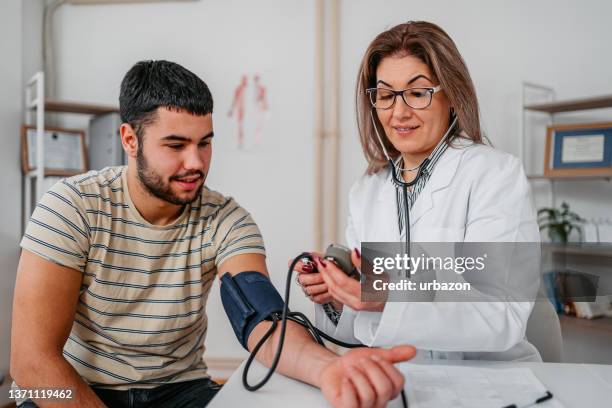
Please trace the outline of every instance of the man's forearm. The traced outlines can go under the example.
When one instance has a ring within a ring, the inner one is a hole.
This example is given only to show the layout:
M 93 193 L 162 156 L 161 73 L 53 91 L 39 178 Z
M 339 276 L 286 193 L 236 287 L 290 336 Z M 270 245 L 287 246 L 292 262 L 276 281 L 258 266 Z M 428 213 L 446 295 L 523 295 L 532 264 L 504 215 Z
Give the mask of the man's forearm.
M 316 386 L 320 388 L 320 374 L 327 365 L 339 357 L 338 356 L 315 342 L 305 328 L 294 322 L 288 321 L 282 354 L 277 369 L 279 373 Z M 257 356 L 258 360 L 268 367 L 272 364 L 278 345 L 278 341 L 280 337 L 280 323 L 275 331 L 262 347 Z M 264 320 L 256 326 L 251 333 L 248 340 L 249 349 L 252 350 L 273 323 Z
M 102 408 L 106 407 L 97 396 L 92 389 L 81 377 L 62 355 L 54 355 L 41 357 L 34 360 L 29 358 L 29 362 L 24 364 L 22 360 L 13 366 L 11 370 L 13 378 L 20 389 L 36 389 L 41 388 L 72 389 L 72 399 L 60 400 L 34 399 L 35 403 L 41 408 L 67 406 L 65 407 Z

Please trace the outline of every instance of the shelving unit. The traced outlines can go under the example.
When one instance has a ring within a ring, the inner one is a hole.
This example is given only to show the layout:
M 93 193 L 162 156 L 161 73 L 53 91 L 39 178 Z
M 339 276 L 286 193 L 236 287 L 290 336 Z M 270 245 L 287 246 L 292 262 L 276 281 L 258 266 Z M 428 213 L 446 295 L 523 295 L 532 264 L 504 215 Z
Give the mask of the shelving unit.
M 521 98 L 520 115 L 519 154 L 522 161 L 526 164 L 526 152 L 528 137 L 527 112 L 537 112 L 547 116 L 549 126 L 555 124 L 556 115 L 564 113 L 600 109 L 612 109 L 612 95 L 604 95 L 580 99 L 564 100 L 560 101 L 556 100 L 556 94 L 553 88 L 523 81 Z M 549 205 L 555 208 L 555 182 L 590 181 L 612 181 L 612 175 L 584 175 L 558 176 L 546 176 L 542 174 L 543 167 L 538 174 L 528 174 L 527 178 L 531 181 L 544 181 L 550 183 Z M 577 245 L 568 245 L 563 248 L 550 246 L 555 253 L 564 252 L 568 254 L 594 255 L 609 254 L 605 256 L 612 256 L 612 246 L 603 244 L 596 252 L 591 244 L 579 244 Z M 539 93 L 543 102 L 535 103 L 528 102 L 527 97 L 535 93 Z M 544 134 L 538 136 L 545 137 Z
M 520 117 L 521 121 L 519 143 L 519 155 L 522 160 L 525 160 L 526 118 L 526 112 L 530 111 L 543 113 L 549 115 L 549 125 L 555 124 L 555 114 L 561 113 L 574 112 L 585 110 L 604 109 L 612 108 L 612 95 L 599 96 L 589 98 L 560 101 L 556 101 L 554 89 L 540 85 L 527 82 L 522 82 L 521 114 Z M 603 179 L 610 180 L 610 176 L 557 176 L 529 175 L 528 178 L 534 180 L 544 179 L 553 180 L 570 180 L 593 179 Z M 545 93 L 550 101 L 545 103 L 531 104 L 527 104 L 526 99 L 527 92 L 531 89 Z
M 576 99 L 560 101 L 556 101 L 556 94 L 553 88 L 540 85 L 528 82 L 522 82 L 522 90 L 520 112 L 519 157 L 525 164 L 525 149 L 527 134 L 527 121 L 526 116 L 527 112 L 537 112 L 548 115 L 548 125 L 553 125 L 555 122 L 555 115 L 561 113 L 575 112 L 579 111 L 612 108 L 612 95 L 606 95 L 580 99 Z M 544 180 L 551 183 L 549 204 L 553 207 L 555 206 L 554 181 L 564 182 L 569 181 L 592 180 L 599 180 L 610 181 L 612 177 L 608 176 L 547 176 L 540 174 L 528 174 L 528 179 L 533 181 L 540 180 Z M 541 103 L 527 103 L 526 96 L 530 92 L 534 91 L 542 93 L 548 101 Z
M 526 105 L 524 108 L 528 110 L 544 112 L 550 114 L 566 112 L 570 112 L 584 110 L 588 110 L 612 107 L 612 95 L 608 95 L 604 96 L 601 96 L 589 98 L 562 101 L 539 104 Z
M 612 244 L 600 243 L 576 243 L 560 244 L 544 243 L 542 249 L 556 254 L 583 255 L 605 257 L 612 258 Z
M 39 71 L 30 79 L 26 85 L 25 94 L 25 125 L 33 125 L 35 116 L 36 132 L 36 160 L 37 166 L 35 170 L 29 172 L 24 175 L 25 180 L 24 209 L 23 215 L 24 217 L 24 230 L 32 211 L 32 179 L 38 179 L 39 181 L 36 186 L 36 191 L 35 196 L 36 200 L 40 199 L 44 193 L 42 180 L 44 177 L 44 131 L 45 127 L 44 106 L 45 96 L 44 87 L 44 73 Z
M 24 125 L 36 126 L 36 169 L 31 171 L 24 175 L 24 186 L 25 192 L 24 196 L 23 227 L 25 228 L 32 212 L 33 201 L 32 196 L 32 184 L 33 180 L 37 180 L 36 184 L 35 199 L 36 203 L 41 198 L 44 193 L 44 185 L 42 181 L 45 176 L 44 167 L 45 159 L 44 143 L 45 121 L 45 112 L 66 113 L 84 114 L 91 115 L 100 115 L 119 111 L 117 107 L 75 102 L 70 102 L 46 99 L 44 89 L 45 85 L 44 73 L 39 70 L 27 83 L 25 89 L 25 96 Z
M 610 181 L 612 178 L 612 176 L 599 176 L 587 175 L 565 176 L 555 176 L 533 175 L 529 175 L 526 177 L 530 180 L 550 180 L 567 181 L 590 180 L 602 180 Z
M 46 99 L 44 104 L 44 108 L 47 112 L 64 113 L 89 114 L 90 115 L 100 115 L 110 113 L 116 113 L 119 111 L 117 107 L 73 102 L 62 101 Z
M 547 116 L 547 126 L 554 125 L 557 114 L 590 110 L 612 108 L 612 95 L 606 95 L 588 98 L 558 101 L 553 88 L 523 81 L 521 91 L 519 137 L 519 157 L 526 165 L 526 157 L 528 134 L 527 113 L 536 112 Z M 612 317 L 590 320 L 562 315 L 559 315 L 564 345 L 564 362 L 593 362 L 597 363 L 610 362 L 609 344 L 612 337 Z M 568 257 L 574 261 L 589 258 L 588 262 L 595 260 L 603 265 L 612 264 L 612 245 L 604 243 L 580 243 L 558 244 L 542 244 L 543 254 L 547 253 L 555 257 Z M 592 180 L 611 181 L 611 176 L 546 176 L 542 174 L 544 170 L 543 165 L 538 174 L 528 174 L 527 178 L 533 182 L 545 182 L 550 183 L 550 189 L 549 202 L 551 207 L 555 207 L 555 183 Z M 543 101 L 538 103 L 527 102 L 527 97 L 536 92 L 541 95 Z

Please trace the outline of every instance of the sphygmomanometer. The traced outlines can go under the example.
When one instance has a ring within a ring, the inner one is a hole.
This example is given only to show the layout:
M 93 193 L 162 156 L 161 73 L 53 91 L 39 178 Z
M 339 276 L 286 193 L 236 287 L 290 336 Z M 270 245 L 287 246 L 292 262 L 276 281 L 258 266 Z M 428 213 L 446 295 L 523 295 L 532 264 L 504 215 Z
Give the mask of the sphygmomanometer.
M 367 347 L 361 344 L 351 344 L 337 340 L 315 327 L 304 314 L 294 311 L 290 311 L 288 306 L 291 286 L 291 276 L 297 263 L 306 260 L 313 261 L 310 253 L 304 252 L 294 259 L 289 267 L 286 283 L 285 296 L 284 302 L 268 277 L 259 272 L 251 271 L 242 272 L 232 276 L 226 272 L 221 278 L 221 296 L 222 302 L 236 336 L 244 348 L 248 350 L 247 341 L 253 329 L 263 321 L 272 321 L 271 326 L 253 349 L 246 362 L 242 377 L 244 387 L 250 391 L 254 391 L 262 387 L 273 374 L 279 362 L 283 347 L 288 320 L 298 323 L 307 329 L 317 343 L 324 346 L 323 339 L 346 348 Z M 260 349 L 281 322 L 279 341 L 273 361 L 266 376 L 258 383 L 254 385 L 248 384 L 248 371 L 252 362 Z M 356 280 L 360 280 L 360 272 L 352 265 L 350 249 L 339 245 L 332 244 L 328 247 L 324 256 L 328 260 L 333 261 L 344 273 Z M 403 405 L 408 406 L 403 389 L 401 393 Z

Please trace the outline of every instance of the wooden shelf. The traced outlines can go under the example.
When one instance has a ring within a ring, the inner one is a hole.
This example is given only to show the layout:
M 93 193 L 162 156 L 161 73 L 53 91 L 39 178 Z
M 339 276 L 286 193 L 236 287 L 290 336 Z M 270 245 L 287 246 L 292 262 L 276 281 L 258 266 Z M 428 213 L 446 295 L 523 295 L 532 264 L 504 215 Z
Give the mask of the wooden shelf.
M 98 115 L 110 113 L 119 113 L 119 107 L 84 103 L 53 100 L 47 99 L 44 107 L 46 112 L 55 112 L 68 113 L 85 114 Z
M 579 318 L 574 316 L 568 316 L 564 314 L 560 314 L 559 317 L 561 325 L 566 326 L 587 329 L 600 331 L 604 331 L 608 333 L 612 334 L 612 317 L 599 317 L 592 319 Z
M 570 100 L 548 103 L 527 105 L 523 108 L 527 110 L 537 111 L 549 113 L 555 113 L 575 111 L 608 108 L 612 108 L 612 95 L 603 96 L 581 99 Z
M 591 320 L 569 316 L 561 314 L 559 317 L 562 333 L 563 341 L 563 363 L 575 363 L 612 364 L 612 353 L 610 353 L 610 344 L 612 344 L 612 318 L 608 317 L 595 318 Z
M 556 254 L 563 254 L 585 256 L 612 257 L 612 244 L 608 243 L 576 243 L 562 244 L 542 243 L 542 249 Z
M 548 180 L 571 181 L 594 180 L 605 180 L 609 181 L 612 180 L 612 173 L 609 175 L 601 175 L 597 176 L 591 175 L 586 175 L 580 176 L 582 175 L 566 176 L 555 176 L 533 175 L 529 175 L 526 177 L 530 180 Z

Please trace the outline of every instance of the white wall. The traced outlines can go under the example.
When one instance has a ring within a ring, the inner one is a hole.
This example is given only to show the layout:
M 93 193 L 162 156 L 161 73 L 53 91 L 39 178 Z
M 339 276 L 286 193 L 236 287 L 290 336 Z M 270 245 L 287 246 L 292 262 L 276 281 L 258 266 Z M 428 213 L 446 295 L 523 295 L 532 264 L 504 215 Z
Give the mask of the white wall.
M 0 173 L 0 185 L 4 193 L 0 205 L 0 285 L 0 373 L 7 376 L 9 369 L 10 329 L 13 292 L 19 249 L 18 245 L 21 231 L 21 183 L 19 153 L 19 145 L 20 125 L 22 121 L 21 106 L 22 102 L 21 77 L 21 58 L 22 54 L 21 29 L 22 6 L 20 0 L 5 0 L 0 7 L 0 54 L 2 61 L 0 65 L 0 135 L 2 135 L 2 149 L 0 149 L 0 162 L 2 166 Z M 8 402 L 7 383 L 0 388 L 0 406 Z
M 205 79 L 215 96 L 215 146 L 210 185 L 235 197 L 253 213 L 264 234 L 269 252 L 268 262 L 276 286 L 283 289 L 286 259 L 313 244 L 313 156 L 314 1 L 293 0 L 239 1 L 208 0 L 195 3 L 111 6 L 63 6 L 56 18 L 58 50 L 59 96 L 64 99 L 116 104 L 120 80 L 129 67 L 139 59 L 169 59 L 181 63 Z M 342 1 L 341 24 L 341 102 L 342 164 L 341 219 L 344 220 L 348 188 L 363 172 L 365 164 L 357 136 L 354 115 L 354 85 L 359 62 L 366 47 L 378 32 L 407 20 L 428 20 L 439 24 L 454 38 L 471 71 L 480 101 L 484 130 L 496 147 L 517 155 L 520 84 L 523 79 L 555 87 L 559 99 L 611 93 L 610 49 L 612 4 L 605 0 L 566 1 L 542 0 L 537 2 L 476 0 L 423 2 L 400 0 L 377 2 L 369 0 Z M 272 115 L 268 121 L 263 146 L 238 152 L 233 146 L 233 127 L 225 115 L 241 75 L 259 72 L 268 86 Z M 560 200 L 566 195 L 579 213 L 608 215 L 612 196 L 610 182 L 584 182 L 559 186 Z M 242 355 L 227 324 L 215 290 L 209 306 L 211 327 L 207 341 L 209 355 L 228 357 Z M 540 146 L 544 138 L 544 129 L 530 129 L 533 144 Z M 590 119 L 602 114 L 589 112 L 571 120 Z M 546 204 L 546 189 L 536 197 L 539 205 Z M 295 295 L 298 308 L 304 309 L 306 303 Z
M 37 72 L 43 69 L 42 44 L 42 38 L 43 32 L 42 28 L 44 11 L 44 4 L 50 0 L 40 1 L 42 0 L 21 0 L 23 13 L 21 27 L 22 31 L 22 77 L 24 82 L 28 80 Z

